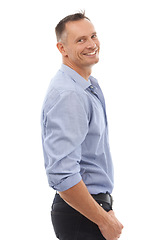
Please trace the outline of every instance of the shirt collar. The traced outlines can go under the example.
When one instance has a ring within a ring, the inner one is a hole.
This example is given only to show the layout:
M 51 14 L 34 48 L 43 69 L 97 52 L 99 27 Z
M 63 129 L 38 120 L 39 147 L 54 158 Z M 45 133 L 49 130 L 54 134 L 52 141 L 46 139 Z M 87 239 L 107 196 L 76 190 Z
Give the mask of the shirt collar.
M 89 77 L 88 81 L 87 81 L 80 75 L 74 70 L 67 66 L 68 65 L 62 64 L 61 69 L 59 69 L 63 72 L 67 73 L 67 76 L 68 74 L 70 78 L 81 86 L 84 90 L 88 88 L 88 87 L 92 85 L 91 80 L 92 77 Z

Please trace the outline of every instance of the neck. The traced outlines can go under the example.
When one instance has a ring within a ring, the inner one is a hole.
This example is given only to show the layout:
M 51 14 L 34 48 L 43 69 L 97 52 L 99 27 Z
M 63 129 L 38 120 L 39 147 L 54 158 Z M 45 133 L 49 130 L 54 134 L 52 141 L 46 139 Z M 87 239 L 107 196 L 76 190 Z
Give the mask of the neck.
M 88 81 L 89 76 L 90 76 L 92 71 L 91 66 L 89 67 L 83 67 L 83 68 L 69 62 L 63 60 L 63 64 L 64 64 L 71 68 L 84 78 L 84 79 Z

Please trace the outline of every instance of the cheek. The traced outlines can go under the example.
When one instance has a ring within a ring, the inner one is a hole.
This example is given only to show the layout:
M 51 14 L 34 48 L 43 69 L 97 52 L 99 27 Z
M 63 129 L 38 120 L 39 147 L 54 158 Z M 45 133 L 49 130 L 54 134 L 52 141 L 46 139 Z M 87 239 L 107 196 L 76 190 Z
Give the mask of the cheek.
M 80 48 L 74 48 L 70 51 L 72 52 L 72 56 L 76 58 L 81 58 L 82 54 L 82 49 Z
M 100 49 L 100 42 L 101 41 L 97 40 L 96 44 Z
M 72 45 L 71 46 L 67 48 L 67 54 L 70 59 L 75 59 L 73 60 L 78 59 L 80 60 L 83 56 L 82 53 L 84 49 L 84 47 L 78 46 L 74 47 L 76 46 Z

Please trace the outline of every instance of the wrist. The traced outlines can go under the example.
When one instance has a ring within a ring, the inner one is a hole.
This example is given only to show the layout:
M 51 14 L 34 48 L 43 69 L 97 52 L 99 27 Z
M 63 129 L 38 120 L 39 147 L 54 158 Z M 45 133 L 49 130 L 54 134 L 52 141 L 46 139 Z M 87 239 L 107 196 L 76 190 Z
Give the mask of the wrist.
M 97 218 L 95 222 L 98 226 L 99 227 L 103 227 L 101 226 L 107 225 L 105 224 L 110 222 L 110 216 L 103 208 L 99 206 L 99 211 L 97 215 L 96 214 Z

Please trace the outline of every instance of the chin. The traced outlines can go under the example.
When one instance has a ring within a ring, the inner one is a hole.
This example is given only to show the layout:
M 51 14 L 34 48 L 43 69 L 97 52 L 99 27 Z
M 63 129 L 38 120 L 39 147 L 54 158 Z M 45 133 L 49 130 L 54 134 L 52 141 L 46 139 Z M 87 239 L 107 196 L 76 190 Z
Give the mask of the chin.
M 89 64 L 92 66 L 98 63 L 99 62 L 99 58 L 95 60 L 91 63 Z

